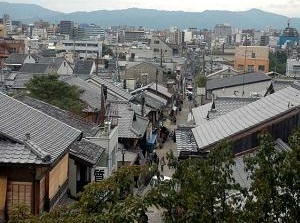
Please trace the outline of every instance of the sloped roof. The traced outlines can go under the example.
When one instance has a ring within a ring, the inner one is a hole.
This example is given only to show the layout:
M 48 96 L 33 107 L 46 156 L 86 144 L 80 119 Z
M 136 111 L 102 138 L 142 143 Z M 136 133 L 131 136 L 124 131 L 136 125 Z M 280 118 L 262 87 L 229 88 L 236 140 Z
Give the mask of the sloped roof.
M 31 79 L 32 79 L 34 75 L 37 76 L 41 76 L 46 74 L 40 73 L 42 74 L 25 73 L 17 73 L 15 77 L 15 80 L 13 81 L 12 88 L 15 89 L 22 89 L 26 88 L 25 84 Z
M 78 77 L 65 77 L 67 78 L 63 78 L 62 80 L 71 85 L 74 85 L 85 91 L 80 95 L 80 99 L 88 104 L 89 107 L 94 111 L 96 111 L 100 109 L 101 105 L 101 90 L 99 90 L 99 88 L 85 81 Z
M 188 151 L 197 152 L 197 148 L 198 148 L 192 132 L 192 128 L 196 126 L 178 126 L 178 127 L 175 132 L 176 136 L 177 155 L 178 156 L 179 156 L 181 151 Z
M 206 104 L 192 109 L 193 116 L 196 124 L 199 125 L 208 121 L 210 121 L 218 117 L 234 110 L 241 107 L 258 100 L 258 98 L 252 98 L 232 97 L 220 97 L 214 100 L 215 107 L 216 108 L 212 110 L 212 102 Z M 207 119 L 207 115 L 209 112 L 209 119 Z
M 52 68 L 56 70 L 58 70 L 63 62 L 65 61 L 65 59 L 61 57 L 43 57 L 38 60 L 38 64 L 46 64 L 51 65 Z
M 157 85 L 157 89 L 158 93 L 159 93 L 167 97 L 167 98 L 171 98 L 173 94 L 172 95 L 169 91 L 168 93 L 168 88 L 167 88 L 160 84 L 152 82 L 153 83 L 151 83 L 140 88 L 138 88 L 131 92 L 132 95 L 136 94 L 143 91 L 151 89 L 152 91 L 156 91 L 156 87 Z
M 18 164 L 16 163 L 23 164 L 39 164 L 43 163 L 42 159 L 37 156 L 30 148 L 28 148 L 23 144 L 12 142 L 5 140 L 0 140 L 0 163 L 11 163 Z
M 75 142 L 70 146 L 71 154 L 72 155 L 81 159 L 93 165 L 95 165 L 102 154 L 105 150 L 105 149 L 100 146 L 97 145 L 86 139 L 81 139 L 83 140 Z
M 120 88 L 114 85 L 113 83 L 99 77 L 95 75 L 94 75 L 89 79 L 93 81 L 94 81 L 99 84 L 102 85 L 106 86 L 108 90 L 112 92 L 119 97 L 128 101 L 130 101 L 133 97 L 132 95 L 123 89 Z M 88 79 L 87 81 L 89 81 Z
M 114 103 L 110 103 L 110 107 L 107 116 L 114 117 L 118 118 L 118 134 L 119 138 L 132 138 L 137 139 L 143 137 L 146 131 L 149 121 L 148 119 L 135 114 L 134 110 L 131 107 L 129 103 L 125 102 L 112 102 Z M 134 121 L 134 117 L 135 115 L 135 119 Z
M 207 80 L 206 85 L 206 89 L 209 90 L 221 89 L 221 88 L 237 86 L 245 84 L 257 83 L 258 82 L 269 81 L 272 79 L 271 78 L 263 73 L 248 73 L 246 74 L 242 74 L 229 77 L 222 78 L 216 79 Z
M 80 60 L 76 62 L 74 69 L 74 73 L 77 74 L 90 74 L 92 70 L 94 62 L 95 61 L 89 60 Z
M 98 124 L 92 123 L 94 122 L 89 122 L 85 119 L 72 113 L 68 111 L 63 110 L 57 107 L 42 101 L 26 96 L 20 95 L 16 97 L 16 99 L 31 107 L 36 109 L 46 114 L 79 130 L 83 132 L 83 137 L 91 137 L 95 136 L 99 129 L 97 125 Z
M 32 63 L 27 63 L 23 64 L 20 70 L 20 72 L 34 74 L 43 74 L 48 73 L 49 69 L 49 64 Z
M 70 145 L 80 137 L 82 133 L 78 130 L 31 107 L 4 94 L 0 93 L 0 134 L 14 141 L 27 146 L 36 154 L 49 154 L 52 158 L 46 163 L 55 161 Z M 30 140 L 24 140 L 26 134 L 30 134 Z
M 287 87 L 291 86 L 293 84 L 294 80 L 288 79 L 273 79 L 272 82 L 272 86 L 273 84 L 274 91 L 278 91 Z
M 27 57 L 28 56 L 30 55 L 28 54 L 23 54 L 14 53 L 10 54 L 8 58 L 5 61 L 6 64 L 20 64 L 20 65 L 24 63 L 24 61 Z
M 213 145 L 219 142 L 224 139 L 228 138 L 246 131 L 254 127 L 264 123 L 272 119 L 292 111 L 296 109 L 300 104 L 300 82 L 294 82 L 293 86 L 285 88 L 279 91 L 237 109 L 219 117 L 206 123 L 203 123 L 197 127 L 192 130 L 196 141 L 199 148 L 205 148 L 209 146 Z

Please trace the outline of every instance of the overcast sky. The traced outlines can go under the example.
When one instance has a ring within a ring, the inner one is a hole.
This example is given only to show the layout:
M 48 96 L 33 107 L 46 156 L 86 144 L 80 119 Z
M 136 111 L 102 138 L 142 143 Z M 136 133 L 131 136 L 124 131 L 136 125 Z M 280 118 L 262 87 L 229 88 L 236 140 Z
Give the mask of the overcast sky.
M 63 12 L 86 11 L 91 11 L 107 9 L 109 10 L 114 9 L 124 9 L 133 7 L 155 9 L 175 11 L 173 10 L 200 12 L 207 10 L 222 10 L 241 11 L 255 8 L 284 15 L 291 17 L 300 17 L 300 0 L 3 0 L 7 2 L 30 3 L 37 4 L 49 9 Z

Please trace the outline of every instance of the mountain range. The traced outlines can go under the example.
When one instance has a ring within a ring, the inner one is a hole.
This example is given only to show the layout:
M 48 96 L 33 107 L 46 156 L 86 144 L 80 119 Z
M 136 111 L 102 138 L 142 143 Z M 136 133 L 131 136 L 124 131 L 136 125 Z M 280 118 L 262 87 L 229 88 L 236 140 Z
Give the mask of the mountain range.
M 211 29 L 217 24 L 227 23 L 236 28 L 254 28 L 261 29 L 269 27 L 282 29 L 286 27 L 289 17 L 256 9 L 252 9 L 245 11 L 234 11 L 208 10 L 201 12 L 166 11 L 151 9 L 146 9 L 132 8 L 121 10 L 100 10 L 88 12 L 80 12 L 64 13 L 50 10 L 34 4 L 0 2 L 0 17 L 4 14 L 9 14 L 13 20 L 18 20 L 27 23 L 32 23 L 37 20 L 41 19 L 53 23 L 59 23 L 60 20 L 71 20 L 80 23 L 91 23 L 98 24 L 104 27 L 118 25 L 141 26 L 156 29 L 167 28 L 174 26 L 181 28 L 195 27 L 198 28 L 206 28 Z M 300 18 L 291 18 L 291 26 L 300 29 Z

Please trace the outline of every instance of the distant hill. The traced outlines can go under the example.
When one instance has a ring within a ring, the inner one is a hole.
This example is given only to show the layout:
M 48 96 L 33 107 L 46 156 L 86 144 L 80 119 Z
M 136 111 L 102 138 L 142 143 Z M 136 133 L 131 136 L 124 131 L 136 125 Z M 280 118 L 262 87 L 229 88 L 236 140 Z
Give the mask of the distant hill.
M 246 11 L 233 12 L 233 11 L 208 10 L 201 12 L 166 11 L 147 9 L 143 9 L 133 8 L 121 10 L 103 10 L 88 12 L 83 12 L 63 13 L 49 10 L 37 5 L 31 4 L 8 3 L 0 2 L 0 15 L 6 13 L 11 15 L 12 19 L 30 23 L 38 19 L 42 19 L 51 22 L 58 22 L 61 20 L 72 20 L 79 23 L 95 23 L 105 27 L 115 25 L 122 25 L 143 26 L 147 28 L 167 28 L 171 26 L 175 26 L 181 28 L 195 27 L 200 28 L 213 28 L 216 24 L 223 23 L 227 23 L 236 28 L 264 28 L 268 27 L 277 28 L 283 28 L 287 26 L 288 17 L 273 13 L 266 12 L 258 9 L 253 9 Z M 293 18 L 291 21 L 291 26 L 300 29 L 300 18 Z

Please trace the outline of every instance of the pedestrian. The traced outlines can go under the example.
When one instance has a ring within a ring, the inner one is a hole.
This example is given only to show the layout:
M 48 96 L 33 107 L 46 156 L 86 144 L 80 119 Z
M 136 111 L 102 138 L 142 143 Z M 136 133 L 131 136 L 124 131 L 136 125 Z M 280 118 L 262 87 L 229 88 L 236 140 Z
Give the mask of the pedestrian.
M 162 156 L 160 160 L 161 170 L 163 173 L 164 167 L 166 164 L 164 156 Z
M 152 165 L 154 157 L 154 155 L 151 151 L 149 154 L 149 157 L 150 165 Z

